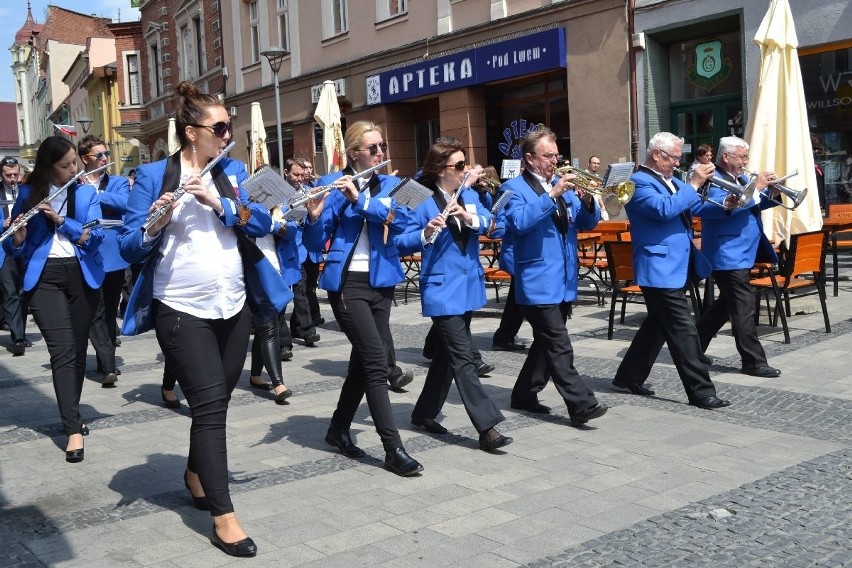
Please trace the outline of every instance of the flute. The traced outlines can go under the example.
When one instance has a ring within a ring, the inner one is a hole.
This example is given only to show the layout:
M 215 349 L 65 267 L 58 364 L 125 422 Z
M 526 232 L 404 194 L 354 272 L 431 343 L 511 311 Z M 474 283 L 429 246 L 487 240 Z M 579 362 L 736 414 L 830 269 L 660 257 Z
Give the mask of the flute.
M 463 178 L 459 188 L 454 193 L 444 209 L 440 215 L 445 221 L 449 215 L 450 208 L 455 205 L 471 173 L 468 171 Z M 430 244 L 434 244 L 444 227 L 439 226 L 434 229 L 432 234 L 427 243 Z
M 148 215 L 141 227 L 142 231 L 146 231 L 168 213 L 174 203 L 186 193 L 185 186 L 187 180 L 184 180 L 173 193 L 173 201 L 170 203 L 157 208 Z M 221 153 L 214 158 L 196 175 L 202 177 L 211 171 L 214 166 L 236 145 L 236 141 L 231 141 L 222 151 Z
M 335 188 L 334 181 L 333 183 L 314 189 L 308 193 L 307 193 L 292 200 L 291 204 L 291 208 L 295 208 L 303 205 L 313 199 L 321 197 Z M 391 160 L 386 160 L 377 165 L 358 173 L 354 174 L 351 178 L 353 180 L 367 176 L 389 164 Z
M 22 227 L 41 210 L 37 209 L 41 204 L 48 203 L 68 189 L 73 184 L 84 174 L 89 174 L 98 172 L 111 166 L 114 162 L 109 163 L 90 171 L 83 170 L 79 172 L 70 180 L 64 185 L 51 194 L 46 197 L 32 208 L 26 212 L 10 225 L 7 230 L 0 235 L 0 244 Z

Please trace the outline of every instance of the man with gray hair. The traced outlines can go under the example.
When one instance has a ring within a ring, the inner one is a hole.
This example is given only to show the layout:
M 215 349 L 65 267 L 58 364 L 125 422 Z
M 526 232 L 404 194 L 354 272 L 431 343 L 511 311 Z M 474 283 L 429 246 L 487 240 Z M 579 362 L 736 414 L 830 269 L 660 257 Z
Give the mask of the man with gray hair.
M 711 340 L 726 322 L 730 319 L 735 344 L 742 361 L 742 373 L 754 376 L 770 378 L 779 376 L 781 371 L 768 365 L 765 352 L 759 340 L 755 320 L 756 308 L 753 291 L 749 283 L 751 270 L 756 262 L 778 263 L 778 257 L 763 231 L 760 211 L 779 205 L 778 201 L 760 192 L 777 178 L 773 172 L 763 172 L 756 177 L 753 197 L 742 206 L 725 191 L 711 186 L 710 199 L 727 204 L 725 208 L 715 206 L 702 208 L 702 252 L 712 265 L 714 282 L 721 293 L 702 315 L 697 325 L 702 351 L 706 350 Z M 714 177 L 730 184 L 745 186 L 752 181 L 743 174 L 749 158 L 749 145 L 741 138 L 729 136 L 720 140 Z M 707 365 L 713 361 L 702 355 L 704 361 Z
M 710 266 L 693 244 L 691 209 L 700 207 L 701 201 L 697 191 L 714 172 L 713 164 L 701 164 L 687 184 L 672 175 L 682 156 L 682 140 L 672 133 L 660 132 L 649 141 L 645 162 L 631 178 L 635 185 L 635 193 L 625 207 L 630 222 L 635 280 L 642 290 L 648 314 L 635 336 L 617 371 L 612 384 L 638 395 L 650 396 L 655 392 L 644 385 L 663 345 L 667 345 L 691 405 L 707 409 L 727 407 L 731 402 L 719 398 L 706 366 L 701 360 L 701 347 L 685 291 L 689 278 L 709 276 Z

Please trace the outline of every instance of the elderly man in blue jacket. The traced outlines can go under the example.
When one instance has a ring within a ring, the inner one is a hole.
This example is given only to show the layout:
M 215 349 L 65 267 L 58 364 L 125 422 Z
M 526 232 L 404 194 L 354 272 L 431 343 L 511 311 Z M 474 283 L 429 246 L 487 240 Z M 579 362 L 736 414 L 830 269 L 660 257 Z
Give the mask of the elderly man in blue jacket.
M 682 156 L 682 140 L 672 133 L 662 132 L 652 137 L 648 144 L 646 161 L 630 179 L 636 184 L 635 193 L 625 207 L 629 219 L 636 282 L 642 290 L 648 314 L 634 338 L 616 373 L 613 385 L 639 395 L 650 396 L 655 392 L 644 386 L 663 344 L 667 344 L 690 403 L 701 408 L 712 409 L 728 406 L 731 402 L 718 398 L 706 366 L 701 359 L 701 350 L 695 323 L 691 315 L 685 291 L 689 278 L 694 276 L 705 277 L 710 274 L 710 265 L 693 244 L 691 209 L 702 205 L 697 191 L 712 174 L 715 168 L 712 164 L 701 164 L 687 184 L 672 176 Z
M 533 330 L 534 340 L 512 392 L 512 407 L 535 412 L 545 411 L 537 396 L 551 376 L 558 391 L 565 401 L 573 425 L 580 425 L 603 415 L 609 408 L 597 402 L 593 392 L 574 367 L 572 346 L 565 326 L 571 303 L 576 299 L 578 282 L 577 231 L 594 229 L 600 218 L 600 213 L 592 194 L 577 195 L 574 190 L 573 175 L 555 177 L 556 161 L 559 154 L 555 134 L 544 126 L 528 133 L 520 145 L 526 167 L 522 175 L 506 182 L 500 189 L 514 191 L 506 210 L 507 231 L 512 231 L 514 243 L 514 272 L 516 301 Z

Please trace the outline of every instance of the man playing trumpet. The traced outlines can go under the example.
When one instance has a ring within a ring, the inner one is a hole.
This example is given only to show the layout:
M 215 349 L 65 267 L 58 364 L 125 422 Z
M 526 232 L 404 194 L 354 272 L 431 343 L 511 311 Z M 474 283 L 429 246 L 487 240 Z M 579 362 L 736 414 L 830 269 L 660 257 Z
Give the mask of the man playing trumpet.
M 737 197 L 711 185 L 709 198 L 727 205 L 724 209 L 707 203 L 701 207 L 702 231 L 702 252 L 712 265 L 712 276 L 721 293 L 703 314 L 697 326 L 703 353 L 714 336 L 727 321 L 731 320 L 732 332 L 742 363 L 742 373 L 760 377 L 778 377 L 781 371 L 768 365 L 765 352 L 759 340 L 755 320 L 755 304 L 753 291 L 749 283 L 751 269 L 756 262 L 777 263 L 778 258 L 763 231 L 760 211 L 779 205 L 779 201 L 760 192 L 778 179 L 773 172 L 762 172 L 754 180 L 754 193 L 750 201 L 739 207 Z M 731 136 L 720 139 L 714 178 L 746 187 L 752 181 L 743 175 L 744 167 L 748 164 L 749 146 L 742 138 Z M 707 365 L 712 361 L 703 354 L 702 359 Z

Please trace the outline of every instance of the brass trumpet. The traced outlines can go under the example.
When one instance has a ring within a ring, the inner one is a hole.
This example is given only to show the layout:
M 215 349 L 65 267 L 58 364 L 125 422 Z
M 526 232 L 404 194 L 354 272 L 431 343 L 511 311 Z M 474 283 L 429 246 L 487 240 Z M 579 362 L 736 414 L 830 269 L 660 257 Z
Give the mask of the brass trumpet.
M 803 203 L 808 191 L 806 187 L 800 191 L 793 189 L 783 185 L 782 182 L 799 174 L 798 168 L 791 173 L 777 180 L 766 188 L 768 190 L 775 190 L 789 198 L 793 203 L 792 207 L 787 206 L 782 200 L 775 200 L 783 207 L 789 210 L 793 210 Z M 756 178 L 758 174 L 742 168 L 743 173 L 752 179 Z M 767 195 L 771 200 L 772 198 Z
M 635 191 L 635 184 L 631 181 L 625 181 L 604 188 L 604 181 L 601 177 L 570 165 L 565 165 L 555 169 L 555 174 L 561 176 L 572 174 L 577 177 L 572 183 L 585 192 L 601 196 L 605 208 L 610 215 L 618 215 L 625 204 L 631 200 Z

